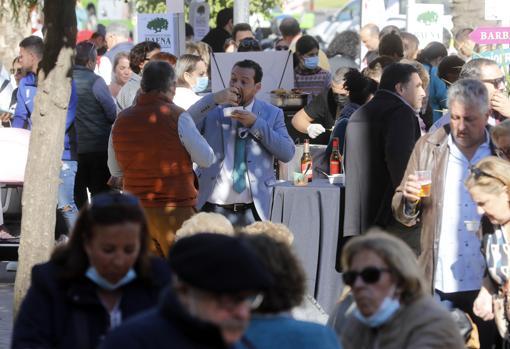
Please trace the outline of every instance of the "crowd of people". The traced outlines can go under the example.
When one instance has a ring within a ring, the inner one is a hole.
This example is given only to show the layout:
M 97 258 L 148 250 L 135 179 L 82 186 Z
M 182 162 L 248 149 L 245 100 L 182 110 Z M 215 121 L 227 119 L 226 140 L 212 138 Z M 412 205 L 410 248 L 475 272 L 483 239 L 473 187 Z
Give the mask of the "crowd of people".
M 316 39 L 302 32 L 297 19 L 284 18 L 271 48 L 263 46 L 248 23 L 233 24 L 233 10 L 229 8 L 219 11 L 215 27 L 199 42 L 194 42 L 192 28 L 187 24 L 186 52 L 178 57 L 163 51 L 158 43 L 149 41 L 132 44 L 127 27 L 115 23 L 76 44 L 56 211 L 66 220 L 67 230 L 48 262 L 33 267 L 31 285 L 15 321 L 12 348 L 164 348 L 170 343 L 178 348 L 476 348 L 487 349 L 510 344 L 508 302 L 510 206 L 510 104 L 504 71 L 495 61 L 473 55 L 482 49 L 469 40 L 470 29 L 461 29 L 450 42 L 431 42 L 422 49 L 416 36 L 392 26 L 381 29 L 370 23 L 359 31 L 340 32 L 325 51 Z M 327 145 L 326 154 L 331 154 L 331 140 L 338 137 L 345 171 L 345 208 L 339 239 L 343 289 L 338 289 L 338 303 L 326 322 L 302 310 L 322 311 L 306 287 L 307 276 L 292 247 L 293 235 L 285 225 L 269 223 L 276 161 L 290 162 L 297 151 L 287 127 L 303 133 L 315 143 Z M 286 125 L 282 109 L 258 98 L 265 72 L 255 59 L 239 59 L 231 68 L 228 88 L 211 93 L 211 55 L 215 52 L 260 52 L 266 50 L 289 51 L 294 67 L 294 87 L 311 97 Z M 31 129 L 39 63 L 43 57 L 44 41 L 35 35 L 21 40 L 18 57 L 12 63 L 13 87 L 1 117 L 3 126 Z M 13 238 L 3 223 L 0 210 L 0 238 Z M 368 52 L 361 60 L 358 56 L 362 44 Z

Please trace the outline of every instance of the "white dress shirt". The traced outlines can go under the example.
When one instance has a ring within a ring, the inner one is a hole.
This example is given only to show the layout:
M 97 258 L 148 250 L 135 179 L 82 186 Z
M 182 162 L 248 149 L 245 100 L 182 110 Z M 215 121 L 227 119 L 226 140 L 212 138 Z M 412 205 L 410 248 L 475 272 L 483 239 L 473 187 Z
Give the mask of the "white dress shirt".
M 486 131 L 486 141 L 480 145 L 472 159 L 468 160 L 456 145 L 450 133 L 448 140 L 449 153 L 444 186 L 443 207 L 438 253 L 438 258 L 434 286 L 437 290 L 448 293 L 477 290 L 481 288 L 485 267 L 485 261 L 481 251 L 481 243 L 476 231 L 469 231 L 466 222 L 474 221 L 479 222 L 481 217 L 477 212 L 477 208 L 463 182 L 469 176 L 469 168 L 484 158 L 491 155 L 488 133 Z
M 233 176 L 235 145 L 237 134 L 237 121 L 232 119 L 232 123 L 228 137 L 225 141 L 227 145 L 226 149 L 225 157 L 222 164 L 220 172 L 216 180 L 216 183 L 209 199 L 208 202 L 215 204 L 224 205 L 239 203 L 252 203 L 253 201 L 248 175 L 248 171 L 246 171 L 245 179 L 246 181 L 246 188 L 242 193 L 237 193 L 233 188 Z M 246 110 L 251 112 L 253 107 L 254 99 L 249 105 L 244 108 Z

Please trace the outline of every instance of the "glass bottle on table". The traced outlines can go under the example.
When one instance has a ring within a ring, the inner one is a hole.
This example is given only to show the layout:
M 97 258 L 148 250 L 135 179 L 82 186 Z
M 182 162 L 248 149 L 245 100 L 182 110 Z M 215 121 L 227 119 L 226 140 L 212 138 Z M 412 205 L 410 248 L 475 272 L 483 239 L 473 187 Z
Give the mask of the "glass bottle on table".
M 339 151 L 339 138 L 335 137 L 332 141 L 332 152 L 330 156 L 330 175 L 334 175 L 342 173 L 341 160 L 341 155 Z
M 301 158 L 301 173 L 307 178 L 308 182 L 312 182 L 313 172 L 313 167 L 312 158 L 310 152 L 310 147 L 309 140 L 305 138 L 304 146 L 304 150 L 303 154 Z

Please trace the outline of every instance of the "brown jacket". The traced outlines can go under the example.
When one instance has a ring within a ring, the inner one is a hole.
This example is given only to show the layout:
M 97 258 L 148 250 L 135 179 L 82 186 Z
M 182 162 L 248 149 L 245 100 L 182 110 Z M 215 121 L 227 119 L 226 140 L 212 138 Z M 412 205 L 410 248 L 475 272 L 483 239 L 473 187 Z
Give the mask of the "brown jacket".
M 112 140 L 117 160 L 124 174 L 124 189 L 139 197 L 144 207 L 191 207 L 195 206 L 198 193 L 190 156 L 180 140 L 178 132 L 178 123 L 179 117 L 183 110 L 171 103 L 169 99 L 162 94 L 151 92 L 141 94 L 137 97 L 136 104 L 126 109 L 119 114 L 112 130 Z
M 425 276 L 431 290 L 433 290 L 433 280 L 437 264 L 437 256 L 441 227 L 443 207 L 444 183 L 449 155 L 448 138 L 450 131 L 450 126 L 446 125 L 432 134 L 427 134 L 420 138 L 416 144 L 408 163 L 404 176 L 401 183 L 397 188 L 392 201 L 392 208 L 394 216 L 401 223 L 409 227 L 413 226 L 421 221 L 422 225 L 421 236 L 421 253 L 419 257 L 419 263 L 424 269 Z M 405 182 L 408 176 L 418 170 L 430 170 L 432 174 L 431 192 L 430 197 L 422 198 L 414 216 L 409 216 L 404 213 L 405 203 L 403 194 Z M 493 152 L 493 147 L 491 142 L 491 149 Z
M 376 329 L 372 329 L 363 324 L 352 315 L 350 317 L 341 333 L 343 349 L 371 349 L 375 348 L 382 349 L 461 349 L 465 348 L 458 329 L 449 313 L 439 304 L 428 295 L 401 308 L 389 322 Z

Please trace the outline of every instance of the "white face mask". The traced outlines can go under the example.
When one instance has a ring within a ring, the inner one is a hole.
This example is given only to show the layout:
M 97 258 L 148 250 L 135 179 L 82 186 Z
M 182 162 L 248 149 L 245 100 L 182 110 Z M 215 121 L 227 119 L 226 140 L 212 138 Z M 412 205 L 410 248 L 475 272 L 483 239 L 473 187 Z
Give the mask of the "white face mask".
M 354 316 L 361 322 L 371 328 L 376 328 L 381 326 L 390 320 L 393 316 L 400 308 L 400 301 L 392 297 L 387 296 L 383 301 L 375 313 L 368 317 L 364 316 L 357 307 L 354 311 Z M 396 292 L 392 292 L 393 296 Z
M 131 267 L 124 277 L 120 279 L 117 283 L 113 284 L 101 276 L 94 267 L 90 266 L 87 270 L 85 275 L 98 286 L 104 290 L 113 291 L 127 284 L 136 279 L 137 275 L 134 269 Z
M 208 76 L 203 76 L 201 77 L 197 77 L 195 86 L 193 86 L 192 90 L 197 93 L 198 93 L 202 92 L 206 90 L 209 82 Z

